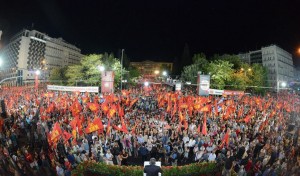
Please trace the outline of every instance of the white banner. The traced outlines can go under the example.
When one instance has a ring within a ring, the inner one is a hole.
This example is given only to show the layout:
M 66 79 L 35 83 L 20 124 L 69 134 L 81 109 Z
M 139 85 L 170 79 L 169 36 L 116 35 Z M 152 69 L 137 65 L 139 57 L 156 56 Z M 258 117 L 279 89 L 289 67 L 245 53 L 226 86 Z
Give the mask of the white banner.
M 209 94 L 214 95 L 223 95 L 224 91 L 224 90 L 213 89 L 209 89 Z
M 67 86 L 61 86 L 51 85 L 47 85 L 47 89 L 49 90 L 60 91 L 69 91 L 73 92 L 77 91 L 82 92 L 94 92 L 98 93 L 99 91 L 99 87 L 83 87 Z
M 176 83 L 175 86 L 175 91 L 181 91 L 181 83 Z

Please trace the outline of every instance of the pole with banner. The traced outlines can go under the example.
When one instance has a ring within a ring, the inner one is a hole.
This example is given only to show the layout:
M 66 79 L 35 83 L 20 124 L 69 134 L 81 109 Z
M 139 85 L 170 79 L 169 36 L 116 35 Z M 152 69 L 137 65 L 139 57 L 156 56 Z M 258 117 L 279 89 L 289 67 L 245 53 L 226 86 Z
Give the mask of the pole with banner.
M 207 96 L 209 95 L 210 83 L 210 75 L 201 75 L 200 71 L 199 73 L 198 71 L 197 87 L 198 95 L 203 96 Z
M 35 89 L 38 89 L 38 78 L 40 74 L 40 72 L 38 69 L 35 73 Z

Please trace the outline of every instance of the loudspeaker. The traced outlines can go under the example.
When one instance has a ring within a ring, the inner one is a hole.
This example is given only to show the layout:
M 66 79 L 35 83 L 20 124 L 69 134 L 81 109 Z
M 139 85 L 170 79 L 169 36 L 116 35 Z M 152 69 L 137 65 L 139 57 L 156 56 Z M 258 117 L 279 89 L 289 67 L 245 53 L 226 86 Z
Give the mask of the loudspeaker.
M 0 101 L 1 109 L 1 115 L 4 119 L 8 117 L 7 116 L 5 104 L 4 100 L 2 100 Z

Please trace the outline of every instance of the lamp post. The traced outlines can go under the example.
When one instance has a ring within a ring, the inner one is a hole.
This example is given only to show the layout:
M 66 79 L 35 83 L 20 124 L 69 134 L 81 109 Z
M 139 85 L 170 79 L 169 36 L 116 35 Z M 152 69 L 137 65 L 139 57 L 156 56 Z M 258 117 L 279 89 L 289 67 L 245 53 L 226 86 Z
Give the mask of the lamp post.
M 122 49 L 121 58 L 121 78 L 120 89 L 121 92 L 122 88 L 122 82 L 123 76 L 122 78 L 123 70 L 123 57 L 124 49 Z

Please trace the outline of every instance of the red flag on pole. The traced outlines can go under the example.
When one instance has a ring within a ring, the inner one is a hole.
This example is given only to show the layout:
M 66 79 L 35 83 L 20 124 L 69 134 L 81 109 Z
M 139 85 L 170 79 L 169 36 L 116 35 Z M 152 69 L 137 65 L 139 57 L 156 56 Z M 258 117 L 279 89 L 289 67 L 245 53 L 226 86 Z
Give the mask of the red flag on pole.
M 230 130 L 227 130 L 226 134 L 224 136 L 222 141 L 220 145 L 220 146 L 222 149 L 225 143 L 228 147 L 229 143 L 229 134 Z
M 206 118 L 206 112 L 204 115 L 204 119 L 202 129 L 202 133 L 203 135 L 207 135 L 207 131 Z

